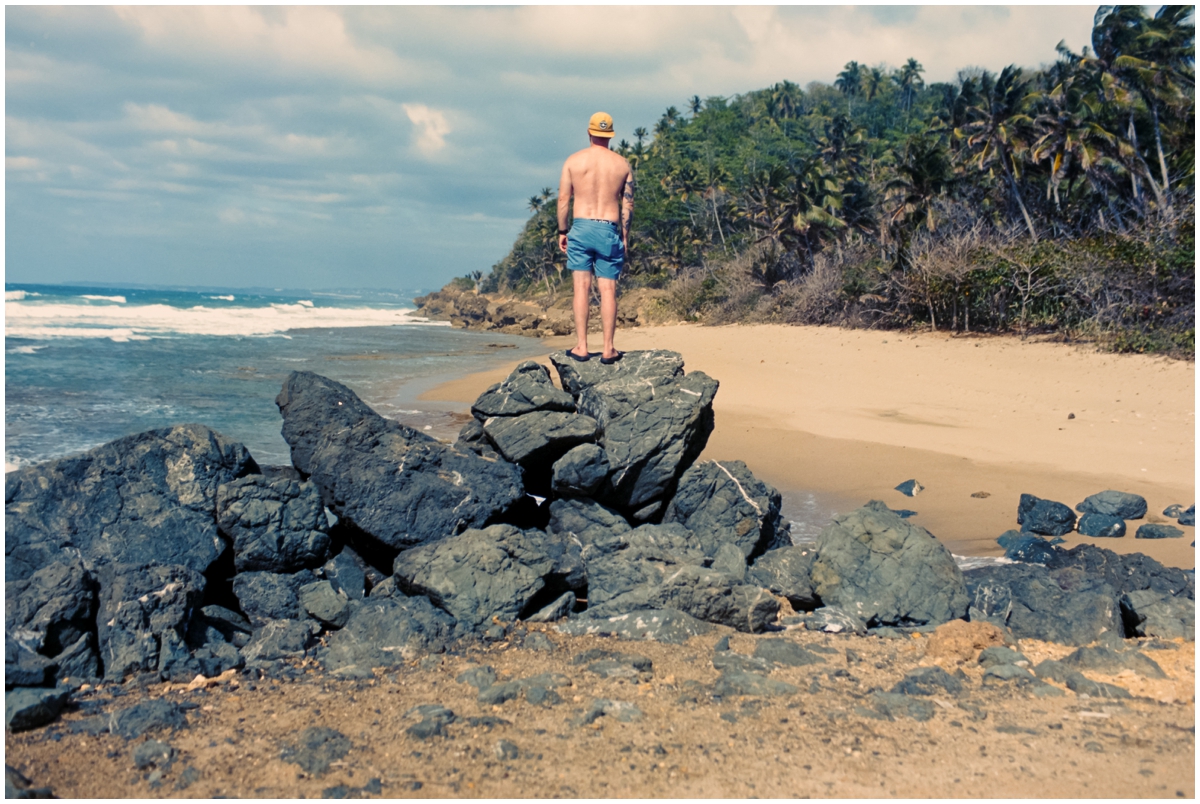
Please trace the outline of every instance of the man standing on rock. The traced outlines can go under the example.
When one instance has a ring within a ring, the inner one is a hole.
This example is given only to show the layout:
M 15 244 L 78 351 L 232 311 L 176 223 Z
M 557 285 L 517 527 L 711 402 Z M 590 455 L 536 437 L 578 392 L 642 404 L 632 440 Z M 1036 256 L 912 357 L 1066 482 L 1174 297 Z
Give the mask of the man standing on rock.
M 563 165 L 557 202 L 559 247 L 567 256 L 567 267 L 573 272 L 574 290 L 574 314 L 578 344 L 566 354 L 577 361 L 588 361 L 587 332 L 593 272 L 599 289 L 603 339 L 601 363 L 607 365 L 614 363 L 624 354 L 615 349 L 614 342 L 617 310 L 616 287 L 625 260 L 634 202 L 634 179 L 629 162 L 608 148 L 614 133 L 612 117 L 606 113 L 598 112 L 590 118 L 588 129 L 590 146 L 570 156 Z M 572 197 L 574 200 L 574 221 L 568 232 L 568 219 Z

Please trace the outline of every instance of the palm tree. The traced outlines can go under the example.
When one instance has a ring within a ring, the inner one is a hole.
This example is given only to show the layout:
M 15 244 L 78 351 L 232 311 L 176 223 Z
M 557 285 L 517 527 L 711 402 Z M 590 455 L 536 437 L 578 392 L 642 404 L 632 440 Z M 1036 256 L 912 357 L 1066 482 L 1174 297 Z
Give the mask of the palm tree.
M 918 134 L 909 138 L 900 161 L 896 168 L 898 176 L 886 184 L 886 191 L 894 206 L 888 222 L 897 239 L 896 264 L 903 269 L 910 265 L 909 246 L 913 233 L 923 224 L 930 233 L 936 229 L 933 202 L 953 185 L 952 166 L 949 156 L 939 139 L 926 134 Z
M 863 88 L 868 100 L 874 100 L 880 93 L 886 82 L 886 77 L 882 69 L 876 67 L 868 69 L 863 78 Z
M 910 57 L 904 65 L 893 74 L 893 80 L 901 90 L 907 117 L 911 111 L 911 107 L 916 91 L 924 85 L 920 75 L 925 69 L 915 59 Z
M 850 61 L 845 66 L 843 71 L 839 73 L 835 81 L 835 87 L 847 97 L 848 103 L 849 117 L 853 117 L 852 105 L 854 97 L 861 93 L 863 81 L 862 68 L 856 61 Z
M 698 95 L 694 95 L 689 101 L 689 108 L 693 117 L 699 114 L 702 109 L 702 103 L 700 98 Z
M 636 139 L 638 148 L 642 146 L 645 139 L 648 135 L 647 129 L 643 127 L 639 127 L 634 129 L 633 133 Z
M 543 199 L 537 196 L 530 196 L 528 203 L 528 207 L 530 211 L 536 214 L 542 208 Z
M 979 171 L 983 172 L 998 162 L 1008 182 L 1012 195 L 1020 210 L 1032 239 L 1037 242 L 1037 234 L 1017 185 L 1020 168 L 1017 158 L 1027 150 L 1027 133 L 1034 121 L 1026 112 L 1029 102 L 1027 95 L 1028 81 L 1023 80 L 1020 68 L 1009 64 L 996 79 L 986 72 L 981 79 L 981 102 L 969 111 L 970 121 L 954 131 L 955 136 L 966 141 L 967 147 L 974 152 L 973 158 Z

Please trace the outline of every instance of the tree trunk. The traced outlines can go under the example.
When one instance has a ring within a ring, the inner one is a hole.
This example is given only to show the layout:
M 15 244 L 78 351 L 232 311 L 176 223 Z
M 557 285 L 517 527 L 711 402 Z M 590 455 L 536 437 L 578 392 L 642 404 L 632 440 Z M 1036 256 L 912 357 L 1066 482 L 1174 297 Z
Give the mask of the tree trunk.
M 1017 202 L 1034 244 L 1038 242 L 1038 238 L 1030 217 L 1028 212 L 1024 204 L 1012 173 L 1007 161 L 1007 151 L 1001 149 L 1001 162 L 1004 168 L 1005 174 L 1009 181 L 1012 192 L 1014 197 Z
M 1165 193 L 1170 190 L 1169 179 L 1165 164 L 1165 160 L 1161 140 L 1161 134 L 1157 104 L 1153 104 L 1151 107 L 1153 114 L 1153 118 L 1157 152 L 1162 180 L 1162 187 Z

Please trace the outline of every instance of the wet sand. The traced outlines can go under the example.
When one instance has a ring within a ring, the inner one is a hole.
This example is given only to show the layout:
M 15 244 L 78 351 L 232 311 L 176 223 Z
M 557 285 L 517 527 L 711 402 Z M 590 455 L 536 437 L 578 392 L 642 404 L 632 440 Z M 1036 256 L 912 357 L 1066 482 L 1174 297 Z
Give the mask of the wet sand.
M 1074 505 L 1090 494 L 1113 488 L 1143 495 L 1150 505 L 1146 520 L 1132 521 L 1124 538 L 1094 539 L 1071 534 L 1065 547 L 1086 541 L 1123 553 L 1142 552 L 1172 566 L 1194 568 L 1194 528 L 1184 527 L 1183 538 L 1153 541 L 1133 538 L 1137 527 L 1146 522 L 1175 523 L 1159 514 L 1170 504 L 1195 502 L 1195 364 L 1154 357 L 1097 353 L 1090 347 L 1006 337 L 953 336 L 769 325 L 709 327 L 678 325 L 620 331 L 618 341 L 622 349 L 672 349 L 684 355 L 687 371 L 702 370 L 722 383 L 715 400 L 716 428 L 702 459 L 743 459 L 753 471 L 785 493 L 785 513 L 798 523 L 793 529 L 811 535 L 833 512 L 844 512 L 873 499 L 918 512 L 914 518 L 960 555 L 1000 555 L 995 538 L 1016 525 L 1016 506 L 1022 492 Z M 430 389 L 420 399 L 468 405 L 490 384 L 507 376 L 511 363 Z M 902 495 L 893 488 L 911 477 L 926 487 L 915 499 Z M 546 354 L 573 344 L 570 337 L 543 340 Z

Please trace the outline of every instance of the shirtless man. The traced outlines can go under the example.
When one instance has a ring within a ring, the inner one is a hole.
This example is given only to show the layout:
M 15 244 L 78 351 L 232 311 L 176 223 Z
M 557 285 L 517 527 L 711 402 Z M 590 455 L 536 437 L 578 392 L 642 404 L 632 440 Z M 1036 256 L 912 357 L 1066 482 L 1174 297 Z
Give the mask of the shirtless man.
M 573 271 L 574 291 L 574 314 L 578 344 L 566 354 L 578 361 L 588 361 L 587 332 L 593 271 L 600 294 L 603 341 L 601 363 L 608 365 L 616 362 L 624 354 L 615 349 L 614 342 L 617 309 L 616 290 L 618 278 L 624 264 L 634 203 L 634 180 L 630 166 L 624 158 L 608 149 L 614 133 L 612 117 L 599 111 L 590 118 L 588 129 L 590 146 L 570 156 L 563 165 L 557 202 L 559 247 L 567 256 L 567 267 Z M 568 234 L 568 218 L 571 198 L 574 197 L 574 220 Z

